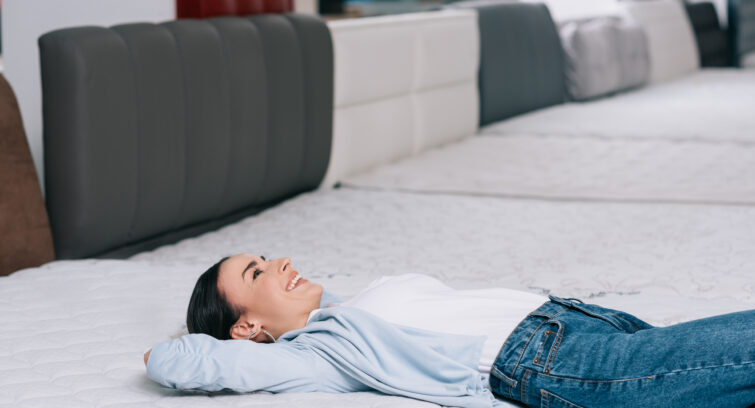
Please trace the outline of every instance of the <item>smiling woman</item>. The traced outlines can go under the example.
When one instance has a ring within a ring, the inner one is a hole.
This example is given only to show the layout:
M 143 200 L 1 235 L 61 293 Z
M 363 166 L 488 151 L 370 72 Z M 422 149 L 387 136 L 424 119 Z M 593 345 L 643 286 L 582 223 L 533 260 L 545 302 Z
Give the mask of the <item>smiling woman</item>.
M 288 392 L 352 392 L 372 390 L 419 399 L 446 406 L 491 407 L 497 398 L 513 399 L 530 406 L 611 407 L 655 406 L 676 407 L 746 407 L 755 402 L 755 347 L 755 309 L 656 328 L 630 314 L 578 301 L 502 288 L 457 290 L 428 275 L 410 274 L 380 277 L 350 299 L 331 302 L 322 286 L 303 279 L 287 257 L 268 261 L 260 256 L 241 254 L 220 260 L 199 277 L 189 305 L 187 325 L 191 334 L 157 345 L 145 355 L 148 377 L 168 387 L 182 389 Z
M 196 284 L 187 311 L 187 327 L 190 333 L 204 333 L 219 339 L 249 339 L 258 342 L 273 342 L 284 333 L 304 327 L 311 312 L 319 307 L 323 290 L 321 285 L 311 283 L 302 277 L 293 267 L 289 258 L 283 258 L 267 261 L 264 257 L 245 254 L 239 254 L 231 257 L 223 258 L 201 275 Z

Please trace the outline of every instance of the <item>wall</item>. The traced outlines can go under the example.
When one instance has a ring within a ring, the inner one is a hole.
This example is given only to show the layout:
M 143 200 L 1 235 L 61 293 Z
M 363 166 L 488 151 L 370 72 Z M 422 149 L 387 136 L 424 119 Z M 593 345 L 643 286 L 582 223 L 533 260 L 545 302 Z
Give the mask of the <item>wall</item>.
M 158 22 L 175 18 L 175 0 L 4 0 L 2 6 L 2 32 L 4 73 L 16 93 L 35 165 L 42 186 L 44 186 L 40 71 L 37 40 L 40 35 L 52 30 L 69 26 L 92 25 L 108 26 L 121 23 L 141 21 Z

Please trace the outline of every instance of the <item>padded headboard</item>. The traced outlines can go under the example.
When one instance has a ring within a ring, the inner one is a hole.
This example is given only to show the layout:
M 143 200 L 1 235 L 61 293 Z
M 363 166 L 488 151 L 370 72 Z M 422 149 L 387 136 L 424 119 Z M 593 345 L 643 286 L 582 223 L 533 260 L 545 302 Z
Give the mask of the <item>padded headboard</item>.
M 332 158 L 325 185 L 333 184 L 342 177 L 359 172 L 380 164 L 400 159 L 439 145 L 476 134 L 478 111 L 477 74 L 479 57 L 477 19 L 476 12 L 469 10 L 444 10 L 440 11 L 338 21 L 329 23 L 333 38 L 335 63 L 335 95 L 334 134 Z
M 755 53 L 755 0 L 728 0 L 728 15 L 731 52 L 732 60 L 733 64 L 737 66 L 741 65 L 743 57 L 749 54 Z
M 622 5 L 629 16 L 639 23 L 646 31 L 650 61 L 650 82 L 660 82 L 676 78 L 697 70 L 700 65 L 697 47 L 691 25 L 680 0 L 656 0 L 650 1 L 637 0 L 623 2 Z
M 208 20 L 182 20 L 156 24 L 133 24 L 110 27 L 82 27 L 55 31 L 40 37 L 43 90 L 45 159 L 47 202 L 57 257 L 123 256 L 208 230 L 255 212 L 292 195 L 317 187 L 327 167 L 331 145 L 332 123 L 332 43 L 327 26 L 317 18 L 301 15 L 264 15 L 247 18 L 228 17 Z
M 561 103 L 565 100 L 565 87 L 563 69 L 564 57 L 559 35 L 546 5 L 535 3 L 500 3 L 460 2 L 453 6 L 474 8 L 479 13 L 479 23 L 481 55 L 479 77 L 480 107 L 480 126 L 484 125 L 530 111 Z
M 729 65 L 729 58 L 728 41 L 726 33 L 720 26 L 717 13 L 714 5 L 710 2 L 704 2 L 700 3 L 686 3 L 685 7 L 691 23 L 694 33 L 696 42 L 700 56 L 700 64 L 704 67 L 721 67 Z

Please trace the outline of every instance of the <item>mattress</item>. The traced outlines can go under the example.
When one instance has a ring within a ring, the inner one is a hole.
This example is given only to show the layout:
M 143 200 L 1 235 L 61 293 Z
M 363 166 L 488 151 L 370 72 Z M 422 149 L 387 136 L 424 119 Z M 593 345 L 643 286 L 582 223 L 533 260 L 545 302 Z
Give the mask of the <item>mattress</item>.
M 646 202 L 682 202 L 702 204 L 755 205 L 755 145 L 743 143 L 713 143 L 705 141 L 600 139 L 580 137 L 508 135 L 504 137 L 478 136 L 365 172 L 344 179 L 342 184 L 349 187 L 434 193 L 445 193 L 543 199 Z
M 198 275 L 219 257 L 239 252 L 261 253 L 271 257 L 289 256 L 307 278 L 324 284 L 331 291 L 349 297 L 377 276 L 412 272 L 427 273 L 460 288 L 501 286 L 533 292 L 582 297 L 585 301 L 625 309 L 657 325 L 754 307 L 755 289 L 751 271 L 755 270 L 755 209 L 747 207 L 571 203 L 561 203 L 481 197 L 435 196 L 390 192 L 380 193 L 343 189 L 306 194 L 225 228 L 120 261 L 106 260 L 59 261 L 37 268 L 24 270 L 0 279 L 0 406 L 15 407 L 220 407 L 295 406 L 426 407 L 435 405 L 404 398 L 368 393 L 342 394 L 251 394 L 184 392 L 165 389 L 146 378 L 141 355 L 152 344 L 186 332 L 183 323 L 190 292 Z
M 755 143 L 755 116 L 750 113 L 755 107 L 755 71 L 728 69 L 703 69 L 680 79 L 643 88 L 588 102 L 563 104 L 536 111 L 486 126 L 481 129 L 481 133 L 495 135 L 520 134 L 524 133 L 571 136 L 575 135 L 608 138 L 686 140 L 730 141 L 744 143 Z

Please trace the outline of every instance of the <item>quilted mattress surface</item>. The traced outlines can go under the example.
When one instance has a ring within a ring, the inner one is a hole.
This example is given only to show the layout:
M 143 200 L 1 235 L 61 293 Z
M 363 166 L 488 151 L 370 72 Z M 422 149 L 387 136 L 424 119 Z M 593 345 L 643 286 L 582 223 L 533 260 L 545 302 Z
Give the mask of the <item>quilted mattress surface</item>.
M 418 156 L 406 159 L 346 178 L 344 186 L 387 190 L 573 200 L 660 202 L 674 202 L 755 205 L 755 144 L 735 143 L 714 143 L 706 141 L 598 139 L 587 137 L 508 135 L 504 137 L 479 136 L 428 151 Z
M 0 407 L 293 407 L 421 407 L 434 405 L 404 398 L 367 393 L 343 394 L 212 394 L 166 390 L 145 377 L 141 355 L 150 345 L 185 332 L 184 313 L 194 282 L 202 271 L 221 256 L 241 252 L 261 253 L 270 257 L 289 256 L 307 278 L 322 283 L 333 292 L 349 297 L 377 276 L 413 272 L 431 274 L 458 288 L 501 286 L 535 292 L 582 297 L 585 301 L 623 309 L 659 325 L 754 307 L 755 287 L 751 274 L 755 267 L 755 208 L 739 207 L 552 202 L 490 198 L 340 190 L 306 194 L 234 225 L 123 261 L 102 260 L 60 261 L 0 278 Z
M 536 111 L 493 124 L 480 129 L 482 134 L 518 134 L 522 133 L 571 136 L 575 135 L 611 138 L 693 140 L 727 141 L 755 143 L 755 115 L 750 114 L 755 108 L 755 70 L 717 69 L 704 69 L 670 82 L 662 83 L 588 102 L 563 104 Z

